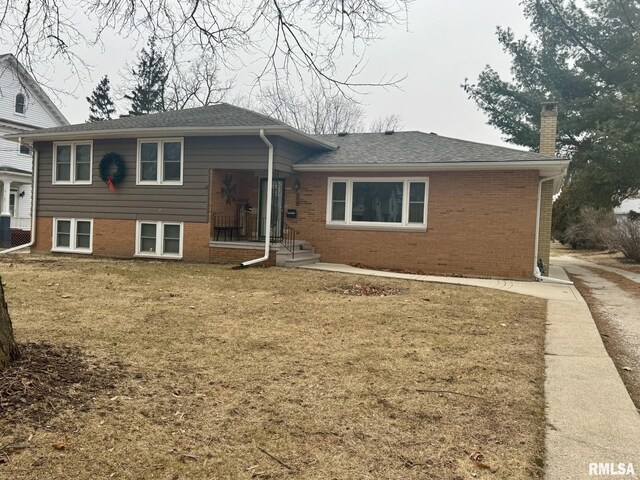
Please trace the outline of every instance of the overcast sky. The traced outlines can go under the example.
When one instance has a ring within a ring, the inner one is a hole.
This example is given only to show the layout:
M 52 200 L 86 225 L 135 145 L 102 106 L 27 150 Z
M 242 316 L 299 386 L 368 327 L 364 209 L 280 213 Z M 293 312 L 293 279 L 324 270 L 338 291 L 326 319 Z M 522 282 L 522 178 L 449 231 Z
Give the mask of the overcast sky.
M 467 97 L 460 86 L 467 77 L 473 82 L 486 63 L 508 75 L 509 59 L 502 51 L 495 36 L 496 25 L 511 26 L 520 37 L 530 32 L 517 0 L 484 0 L 480 1 L 460 0 L 418 0 L 410 7 L 408 28 L 401 26 L 385 30 L 383 39 L 373 45 L 368 52 L 368 80 L 377 80 L 381 74 L 408 74 L 400 90 L 376 89 L 362 99 L 369 120 L 388 114 L 398 114 L 402 119 L 404 130 L 418 130 L 487 143 L 502 144 L 500 132 L 486 124 L 486 118 Z M 85 99 L 102 75 L 108 74 L 114 84 L 119 82 L 126 62 L 134 63 L 136 52 L 143 45 L 135 45 L 132 40 L 113 37 L 108 41 L 104 53 L 98 48 L 78 52 L 92 64 L 92 79 L 76 86 L 76 82 L 63 67 L 58 66 L 53 77 L 53 85 L 59 89 L 75 89 L 75 97 L 64 95 L 54 100 L 71 123 L 84 122 L 88 115 L 88 105 Z M 234 94 L 242 94 L 249 88 L 240 81 Z M 1 44 L 0 51 L 11 51 L 11 46 Z

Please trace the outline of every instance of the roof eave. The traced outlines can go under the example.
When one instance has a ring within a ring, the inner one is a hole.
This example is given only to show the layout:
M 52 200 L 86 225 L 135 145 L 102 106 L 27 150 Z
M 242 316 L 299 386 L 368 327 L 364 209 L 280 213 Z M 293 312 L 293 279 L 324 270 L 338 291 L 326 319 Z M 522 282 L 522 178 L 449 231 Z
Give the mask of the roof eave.
M 173 136 L 190 136 L 259 135 L 260 129 L 269 135 L 279 135 L 307 146 L 329 150 L 335 150 L 337 146 L 327 141 L 311 136 L 291 127 L 284 125 L 266 125 L 245 127 L 236 126 L 226 127 L 162 127 L 146 128 L 114 129 L 68 132 L 56 132 L 36 131 L 18 134 L 11 134 L 1 137 L 9 140 L 22 142 L 31 145 L 35 142 L 42 141 L 99 139 Z
M 570 161 L 566 159 L 551 159 L 547 160 L 504 161 L 468 162 L 439 162 L 379 164 L 292 164 L 293 171 L 307 172 L 349 172 L 366 171 L 387 172 L 410 171 L 428 171 L 477 170 L 541 170 L 546 177 L 555 173 L 560 174 L 566 170 Z

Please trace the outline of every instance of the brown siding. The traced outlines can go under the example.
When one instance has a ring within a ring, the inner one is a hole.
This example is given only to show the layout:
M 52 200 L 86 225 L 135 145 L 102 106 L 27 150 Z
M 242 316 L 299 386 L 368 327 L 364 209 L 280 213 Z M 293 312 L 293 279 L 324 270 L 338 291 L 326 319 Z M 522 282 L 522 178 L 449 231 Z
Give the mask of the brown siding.
M 209 201 L 209 170 L 215 168 L 230 168 L 246 170 L 266 170 L 268 149 L 258 136 L 252 137 L 185 137 L 183 186 L 157 185 L 136 185 L 136 159 L 137 139 L 95 140 L 93 146 L 93 185 L 52 185 L 52 142 L 45 142 L 35 145 L 39 152 L 38 216 L 82 216 L 92 218 L 167 220 L 190 222 L 207 222 Z M 121 154 L 127 164 L 127 175 L 123 182 L 117 186 L 115 192 L 111 192 L 99 177 L 99 162 L 103 155 L 109 151 Z M 292 154 L 287 153 L 294 148 L 284 142 L 288 148 L 275 152 L 276 170 L 289 171 Z M 272 139 L 276 145 L 278 139 Z
M 297 238 L 311 242 L 323 262 L 361 264 L 371 267 L 397 269 L 426 273 L 517 278 L 532 278 L 534 253 L 538 171 L 513 172 L 487 171 L 469 172 L 408 172 L 406 176 L 429 176 L 428 223 L 427 232 L 377 231 L 327 228 L 326 221 L 327 179 L 331 176 L 388 176 L 388 174 L 348 174 L 306 173 L 300 175 L 301 189 L 297 206 L 295 193 L 291 191 L 291 184 L 287 185 L 287 208 L 297 208 L 299 218 L 286 220 L 299 232 Z

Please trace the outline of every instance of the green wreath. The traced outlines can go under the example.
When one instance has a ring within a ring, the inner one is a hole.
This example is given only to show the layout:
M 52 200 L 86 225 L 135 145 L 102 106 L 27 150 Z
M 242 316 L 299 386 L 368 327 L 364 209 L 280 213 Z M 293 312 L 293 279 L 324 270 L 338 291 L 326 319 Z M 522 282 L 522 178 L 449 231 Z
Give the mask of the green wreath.
M 116 185 L 122 182 L 126 174 L 126 166 L 124 160 L 121 155 L 111 152 L 104 155 L 101 160 L 99 165 L 100 175 L 101 179 L 107 184 L 112 192 L 114 191 Z

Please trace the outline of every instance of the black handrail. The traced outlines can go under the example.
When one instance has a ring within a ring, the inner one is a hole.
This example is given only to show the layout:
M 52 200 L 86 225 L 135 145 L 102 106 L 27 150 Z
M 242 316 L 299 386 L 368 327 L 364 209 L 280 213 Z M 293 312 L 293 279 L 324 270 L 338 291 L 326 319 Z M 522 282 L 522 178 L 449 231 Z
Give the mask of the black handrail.
M 283 222 L 283 231 L 281 243 L 291 254 L 293 259 L 295 258 L 296 238 L 296 230 L 289 225 L 285 222 Z

